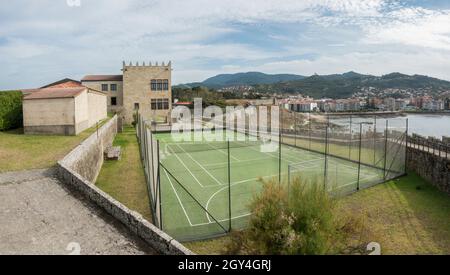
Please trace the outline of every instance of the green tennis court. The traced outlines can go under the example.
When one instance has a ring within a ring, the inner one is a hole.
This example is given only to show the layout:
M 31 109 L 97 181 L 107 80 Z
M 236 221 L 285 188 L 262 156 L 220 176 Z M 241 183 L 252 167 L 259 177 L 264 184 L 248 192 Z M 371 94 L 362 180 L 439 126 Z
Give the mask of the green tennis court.
M 247 208 L 252 199 L 261 189 L 263 180 L 281 180 L 281 184 L 286 184 L 294 177 L 301 177 L 312 182 L 324 182 L 331 192 L 350 192 L 356 189 L 357 182 L 363 188 L 383 179 L 383 171 L 375 167 L 363 165 L 350 161 L 314 152 L 283 144 L 280 149 L 277 140 L 271 143 L 258 140 L 240 133 L 219 130 L 213 133 L 219 137 L 218 141 L 208 141 L 203 137 L 198 142 L 180 140 L 181 137 L 170 133 L 159 133 L 154 135 L 159 141 L 160 166 L 159 170 L 160 188 L 160 217 L 163 230 L 179 240 L 187 240 L 202 239 L 226 233 L 231 228 L 244 228 L 251 214 Z M 190 137 L 200 133 L 191 132 Z

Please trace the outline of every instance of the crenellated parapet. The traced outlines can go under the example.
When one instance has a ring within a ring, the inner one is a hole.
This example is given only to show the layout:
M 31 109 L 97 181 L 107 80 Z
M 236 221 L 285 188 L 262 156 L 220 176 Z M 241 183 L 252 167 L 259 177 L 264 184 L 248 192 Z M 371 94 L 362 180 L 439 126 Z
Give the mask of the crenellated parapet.
M 156 68 L 162 68 L 160 67 L 170 68 L 171 66 L 171 61 L 170 61 L 166 64 L 164 61 L 160 63 L 158 62 L 152 63 L 151 61 L 147 63 L 144 61 L 140 63 L 141 62 L 136 62 L 134 63 L 130 61 L 127 66 L 127 62 L 123 61 L 123 68 L 134 67 L 143 67 L 147 68 L 151 67 Z

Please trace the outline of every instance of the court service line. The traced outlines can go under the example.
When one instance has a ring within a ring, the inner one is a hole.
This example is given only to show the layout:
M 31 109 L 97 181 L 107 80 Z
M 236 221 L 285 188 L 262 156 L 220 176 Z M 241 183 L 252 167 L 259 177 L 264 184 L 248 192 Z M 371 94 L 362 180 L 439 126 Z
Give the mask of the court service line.
M 208 210 L 209 205 L 214 197 L 221 192 L 229 188 L 229 186 L 224 186 L 226 187 L 221 188 L 211 195 L 207 202 L 205 206 L 206 210 Z M 256 180 L 260 179 L 258 178 L 254 178 L 250 179 L 244 180 L 237 182 L 235 182 L 230 185 L 230 187 L 239 184 Z M 273 175 L 262 177 L 264 180 L 264 178 L 268 178 L 273 177 L 278 175 L 278 173 Z M 209 216 L 207 212 L 206 214 L 208 216 Z M 285 175 L 285 172 L 284 174 L 281 175 Z M 228 220 L 227 218 L 226 220 Z
M 232 220 L 248 216 L 252 215 L 252 213 L 249 213 L 245 214 L 233 217 L 230 219 Z M 216 222 L 210 222 L 206 223 L 201 223 L 192 225 L 192 227 L 201 226 L 206 225 L 213 224 Z M 224 222 L 230 220 L 228 219 L 221 219 L 223 220 L 218 220 L 218 222 Z
M 218 180 L 210 173 L 197 161 L 186 151 L 181 147 L 182 146 L 177 145 L 180 149 L 184 151 L 194 162 L 198 165 L 213 179 L 220 185 L 224 185 Z
M 181 200 L 178 195 L 168 174 L 166 170 L 164 169 L 163 169 L 175 194 L 180 205 L 190 225 L 190 226 L 194 226 L 193 225 L 181 201 Z
M 286 150 L 283 152 L 282 153 L 282 157 L 288 157 L 293 158 L 297 160 L 298 158 L 298 154 L 302 155 L 306 157 L 313 157 L 312 161 L 313 160 L 324 159 L 315 154 L 296 148 L 292 148 L 293 150 L 284 149 Z
M 248 147 L 249 149 L 257 152 L 260 153 L 270 156 L 270 157 L 278 159 L 278 156 L 273 155 L 267 152 L 262 152 L 259 150 L 255 149 L 250 146 L 245 146 L 243 147 Z M 245 143 L 237 142 L 235 142 L 242 145 L 246 145 Z M 291 163 L 295 163 L 292 161 L 287 160 L 287 162 Z
M 207 145 L 214 149 L 215 150 L 216 150 L 225 155 L 228 156 L 228 154 L 224 151 L 226 150 L 215 147 L 208 143 L 207 144 Z M 241 161 L 240 160 L 232 155 L 231 154 L 230 152 L 230 158 L 232 158 L 237 161 Z
M 204 187 L 196 177 L 191 171 L 180 158 L 176 153 L 173 153 L 174 152 L 170 149 L 168 150 L 172 151 L 172 154 L 175 155 L 175 156 L 179 161 L 187 170 L 195 180 L 201 187 Z
M 252 159 L 243 160 L 232 162 L 230 163 L 233 164 L 238 164 L 248 162 L 252 162 L 260 160 L 266 160 L 270 158 L 254 158 Z M 224 165 L 228 163 L 229 162 L 218 162 L 220 163 L 215 163 L 207 164 L 203 165 L 206 167 L 210 167 Z

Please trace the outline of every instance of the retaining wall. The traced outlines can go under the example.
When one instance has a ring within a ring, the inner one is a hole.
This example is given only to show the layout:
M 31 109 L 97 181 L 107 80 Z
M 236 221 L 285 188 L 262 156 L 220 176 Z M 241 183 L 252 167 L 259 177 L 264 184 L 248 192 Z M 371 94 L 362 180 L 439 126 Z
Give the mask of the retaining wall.
M 115 116 L 92 135 L 68 154 L 65 158 L 59 161 L 57 165 L 58 169 L 58 176 L 62 182 L 70 186 L 81 193 L 107 212 L 121 222 L 132 232 L 144 240 L 153 248 L 162 254 L 177 255 L 193 255 L 193 253 L 171 237 L 146 220 L 138 213 L 129 209 L 93 184 L 99 173 L 103 162 L 103 150 L 112 143 L 117 132 L 117 116 Z
M 407 168 L 416 172 L 420 176 L 428 181 L 437 188 L 442 191 L 450 195 L 450 159 L 438 155 L 433 153 L 412 147 L 408 147 L 407 152 Z
M 111 146 L 117 133 L 117 116 L 115 116 L 111 119 L 85 140 L 77 147 L 64 157 L 64 159 L 60 161 L 67 167 L 81 175 L 84 178 L 91 182 L 95 182 L 103 164 L 104 157 L 103 154 L 107 146 Z

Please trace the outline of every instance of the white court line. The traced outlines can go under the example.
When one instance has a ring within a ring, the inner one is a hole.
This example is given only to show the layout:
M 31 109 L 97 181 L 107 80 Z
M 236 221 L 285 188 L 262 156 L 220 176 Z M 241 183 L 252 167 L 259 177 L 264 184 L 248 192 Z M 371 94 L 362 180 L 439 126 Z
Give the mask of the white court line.
M 337 189 L 351 185 L 356 184 L 357 184 L 357 179 L 356 181 L 343 185 L 338 186 Z M 374 178 L 378 176 L 379 175 L 375 175 L 373 176 L 367 177 L 360 179 L 360 181 L 362 180 L 366 180 Z
M 166 170 L 164 169 L 163 169 L 175 194 L 180 205 L 190 225 L 190 226 L 194 226 L 193 225 L 181 201 L 181 200 L 178 195 L 176 191 L 168 174 Z
M 252 215 L 252 213 L 249 213 L 245 214 L 233 217 L 230 219 L 232 220 L 248 216 Z M 213 224 L 216 222 L 210 222 L 206 223 L 201 223 L 192 225 L 192 227 L 201 226 L 206 225 Z M 228 219 L 221 219 L 223 220 L 218 220 L 218 222 L 224 222 L 230 220 Z
M 221 153 L 227 156 L 229 155 L 225 152 L 224 153 L 224 149 L 220 149 L 215 147 L 208 143 L 206 144 L 215 150 L 217 150 Z M 230 153 L 230 158 L 232 158 L 236 160 L 237 161 L 241 161 L 235 157 Z
M 176 153 L 173 153 L 173 151 L 169 148 L 170 151 L 172 151 L 172 154 L 175 155 L 175 156 L 179 161 L 187 170 L 195 180 L 201 187 L 205 187 L 200 182 L 191 171 L 180 158 Z
M 286 150 L 286 148 L 283 152 L 282 150 L 282 160 L 283 158 L 287 158 L 294 159 L 296 161 L 300 160 L 299 159 L 299 156 L 294 153 L 290 150 Z M 300 154 L 301 157 L 302 153 L 304 156 L 304 153 L 300 151 L 298 151 L 296 152 Z M 310 156 L 312 155 L 308 155 L 306 156 Z M 283 145 L 282 146 L 283 148 Z M 295 155 L 292 155 L 293 154 Z
M 253 159 L 241 160 L 239 161 L 231 162 L 231 164 L 238 164 L 248 162 L 252 162 L 260 160 L 266 160 L 270 158 L 255 158 Z M 229 162 L 219 162 L 221 163 L 216 163 L 206 164 L 203 166 L 207 167 L 218 166 L 227 164 Z
M 317 159 L 313 159 L 300 162 L 296 163 L 293 164 L 293 166 L 299 165 L 303 165 L 305 163 L 309 163 L 321 160 L 322 161 L 326 160 L 324 159 L 326 158 L 319 158 Z
M 205 209 L 208 210 L 209 205 L 212 200 L 216 195 L 225 190 L 229 188 L 229 186 L 226 186 L 218 190 L 213 194 L 211 195 L 206 204 Z M 254 178 L 250 179 L 244 180 L 237 182 L 233 182 L 235 183 L 230 184 L 230 187 L 239 184 L 247 182 L 252 181 L 258 180 L 260 178 Z M 278 175 L 278 173 L 273 175 L 262 177 L 264 180 L 264 178 L 268 178 L 273 177 Z M 207 212 L 206 214 L 208 216 L 209 216 Z M 228 220 L 227 218 L 225 221 Z M 284 175 L 283 173 L 282 175 Z
M 220 185 L 224 185 L 218 180 L 210 173 L 197 161 L 187 152 L 181 147 L 178 145 L 177 145 L 180 149 L 184 151 L 194 162 L 198 165 L 213 179 Z
M 259 153 L 267 155 L 273 158 L 279 159 L 278 158 L 280 157 L 271 154 L 267 152 L 262 152 L 259 150 L 255 149 L 250 146 L 243 146 L 248 148 Z M 237 141 L 235 142 L 242 145 L 246 145 L 245 143 L 237 142 Z M 285 160 L 290 163 L 294 163 L 293 161 Z

